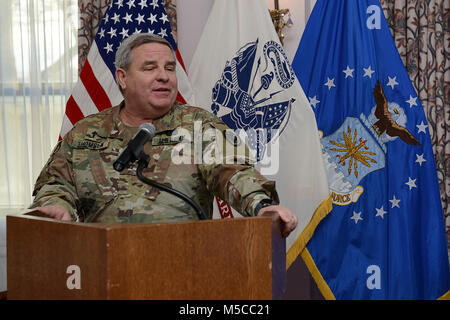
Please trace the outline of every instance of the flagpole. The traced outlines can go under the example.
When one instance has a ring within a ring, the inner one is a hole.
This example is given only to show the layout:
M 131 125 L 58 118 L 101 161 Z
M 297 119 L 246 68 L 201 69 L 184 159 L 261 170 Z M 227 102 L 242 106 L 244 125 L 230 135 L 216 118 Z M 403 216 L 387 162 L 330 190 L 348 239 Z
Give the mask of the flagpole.
M 279 0 L 274 0 L 274 5 L 275 9 L 273 10 L 269 10 L 273 24 L 278 35 L 280 41 L 283 46 L 283 41 L 285 36 L 282 31 L 287 25 L 287 27 L 291 27 L 292 26 L 292 22 L 290 18 L 290 15 L 289 9 L 279 9 Z M 288 22 L 285 22 L 284 17 L 289 14 L 289 17 Z

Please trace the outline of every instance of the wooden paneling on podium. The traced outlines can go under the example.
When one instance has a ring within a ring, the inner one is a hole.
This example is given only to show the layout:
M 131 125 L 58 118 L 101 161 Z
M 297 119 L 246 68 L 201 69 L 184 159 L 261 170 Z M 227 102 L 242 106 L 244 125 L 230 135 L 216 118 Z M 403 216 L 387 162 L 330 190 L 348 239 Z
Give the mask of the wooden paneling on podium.
M 285 240 L 280 233 L 279 216 L 157 224 L 116 224 L 63 222 L 40 217 L 23 216 L 7 216 L 7 275 L 8 299 L 280 299 L 286 284 L 286 251 Z

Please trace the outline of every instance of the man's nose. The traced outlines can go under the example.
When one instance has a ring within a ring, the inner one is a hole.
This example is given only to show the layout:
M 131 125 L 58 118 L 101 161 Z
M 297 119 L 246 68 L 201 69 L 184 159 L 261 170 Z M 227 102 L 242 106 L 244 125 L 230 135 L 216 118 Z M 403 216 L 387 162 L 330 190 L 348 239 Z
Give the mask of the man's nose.
M 169 74 L 167 70 L 163 68 L 162 68 L 160 69 L 159 70 L 159 71 L 157 75 L 157 80 L 162 81 L 168 81 L 169 79 Z

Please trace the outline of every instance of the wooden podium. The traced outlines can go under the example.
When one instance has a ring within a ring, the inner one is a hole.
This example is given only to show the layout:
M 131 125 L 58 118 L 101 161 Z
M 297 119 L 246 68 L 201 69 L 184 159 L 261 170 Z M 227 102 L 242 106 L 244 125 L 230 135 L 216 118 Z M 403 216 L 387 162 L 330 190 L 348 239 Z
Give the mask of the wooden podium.
M 286 251 L 285 240 L 280 233 L 280 221 L 278 216 L 156 224 L 116 224 L 63 222 L 40 217 L 20 216 L 7 216 L 7 275 L 8 299 L 227 299 L 279 299 L 283 293 L 286 283 Z

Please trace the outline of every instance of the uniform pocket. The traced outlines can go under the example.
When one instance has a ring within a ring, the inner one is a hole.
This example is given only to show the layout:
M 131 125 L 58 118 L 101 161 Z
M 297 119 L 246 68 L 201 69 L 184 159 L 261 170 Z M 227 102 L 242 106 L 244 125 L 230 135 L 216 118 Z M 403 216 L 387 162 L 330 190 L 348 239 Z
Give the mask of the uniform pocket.
M 111 148 L 110 141 L 104 138 L 96 136 L 97 137 L 85 137 L 82 139 L 74 140 L 72 144 L 73 150 L 73 168 L 77 193 L 81 203 L 81 209 L 85 216 L 85 221 L 91 221 L 117 196 L 117 192 L 112 181 L 118 180 L 118 173 L 113 170 L 112 164 L 118 155 L 118 148 Z

